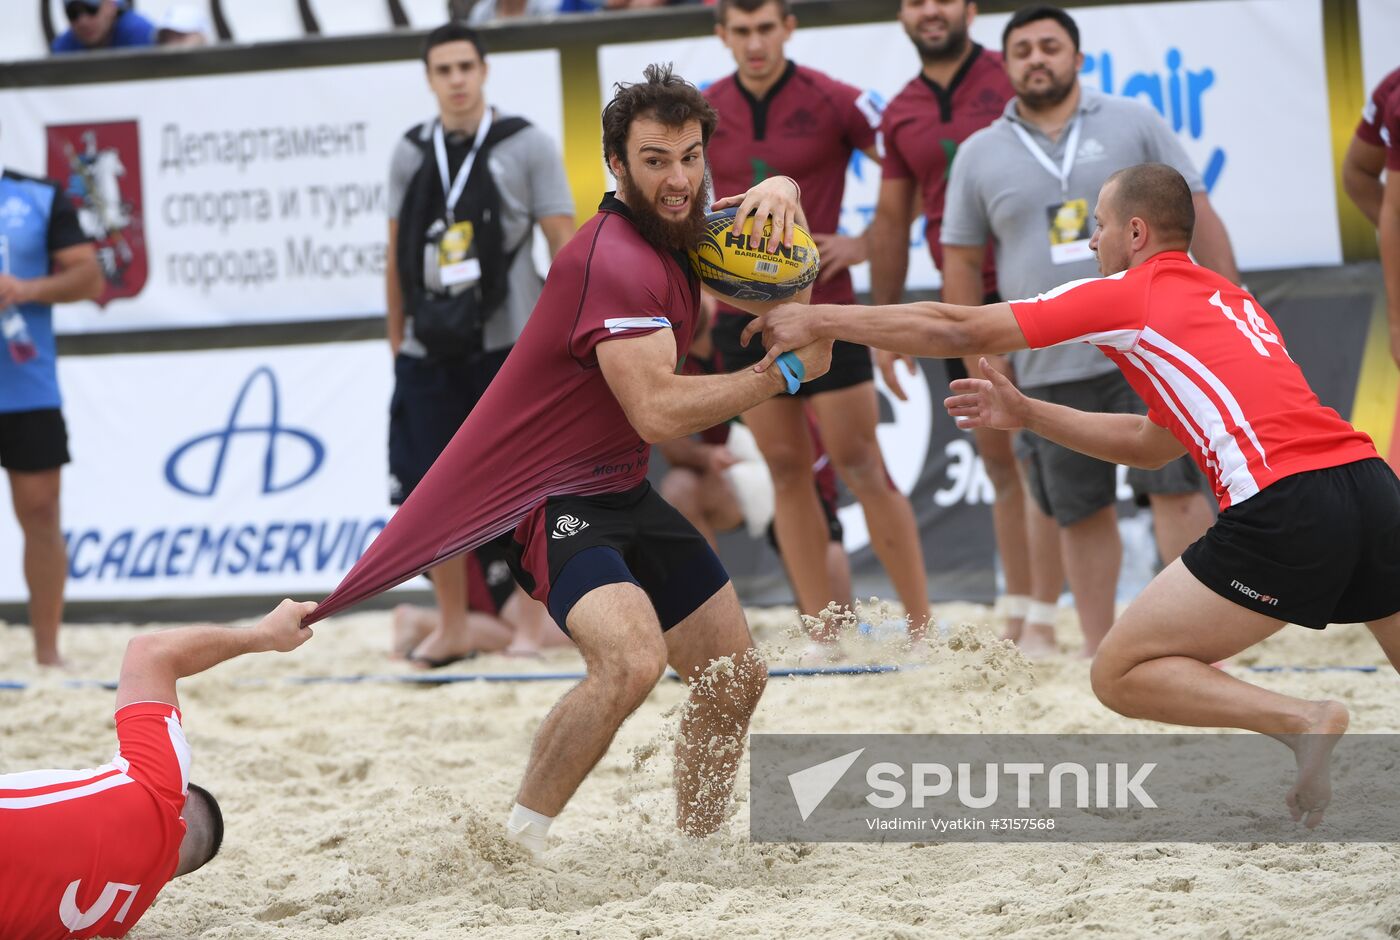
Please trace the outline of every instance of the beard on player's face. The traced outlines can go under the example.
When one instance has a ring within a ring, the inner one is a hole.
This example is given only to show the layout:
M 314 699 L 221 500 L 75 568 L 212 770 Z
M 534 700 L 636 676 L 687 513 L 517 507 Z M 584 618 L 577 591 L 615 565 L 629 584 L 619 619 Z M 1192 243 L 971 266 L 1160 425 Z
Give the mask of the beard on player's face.
M 690 250 L 698 246 L 704 230 L 707 204 L 705 197 L 709 189 L 709 172 L 707 167 L 702 176 L 694 182 L 689 193 L 688 210 L 680 218 L 659 208 L 660 201 L 667 196 L 687 194 L 670 180 L 663 180 L 648 193 L 634 175 L 630 166 L 625 165 L 623 175 L 618 181 L 623 200 L 628 207 L 638 231 L 649 242 L 664 248 L 678 250 Z
M 916 23 L 905 28 L 923 63 L 943 62 L 955 60 L 965 53 L 969 44 L 968 31 L 965 18 L 961 21 L 945 21 L 946 34 L 941 40 L 931 41 L 923 39 L 919 33 L 924 23 Z
M 1056 75 L 1051 67 L 1043 65 L 1036 65 L 1019 74 L 1013 82 L 1013 87 L 1019 99 L 1032 110 L 1044 110 L 1052 107 L 1065 100 L 1077 85 L 1077 73 L 1072 66 L 1066 75 Z

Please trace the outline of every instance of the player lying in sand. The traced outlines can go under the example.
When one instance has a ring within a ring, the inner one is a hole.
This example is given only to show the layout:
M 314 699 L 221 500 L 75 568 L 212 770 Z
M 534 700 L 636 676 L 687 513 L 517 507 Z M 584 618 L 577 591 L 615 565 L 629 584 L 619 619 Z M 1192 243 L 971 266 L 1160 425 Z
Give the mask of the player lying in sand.
M 1175 169 L 1146 163 L 1114 174 L 1099 193 L 1092 244 L 1104 278 L 1075 281 L 1033 299 L 978 307 L 924 303 L 885 307 L 781 306 L 750 326 L 748 336 L 763 331 L 769 360 L 819 338 L 842 339 L 900 353 L 946 357 L 1089 341 L 1114 360 L 1149 407 L 1149 416 L 1090 414 L 1027 398 L 984 359 L 983 378 L 958 379 L 945 406 L 963 428 L 1025 428 L 1073 449 L 1116 463 L 1155 468 L 1187 452 L 1210 478 L 1223 511 L 1211 529 L 1154 579 L 1117 620 L 1095 657 L 1091 673 L 1094 691 L 1105 705 L 1126 716 L 1190 726 L 1243 728 L 1275 737 L 1295 751 L 1299 777 L 1287 800 L 1293 818 L 1316 827 L 1330 798 L 1328 767 L 1337 736 L 1347 729 L 1348 711 L 1337 701 L 1305 701 L 1254 686 L 1210 666 L 1261 641 L 1291 622 L 1319 630 L 1330 623 L 1366 622 L 1393 665 L 1400 669 L 1400 483 L 1367 436 L 1320 403 L 1284 346 L 1275 323 L 1250 294 L 1190 260 L 1186 253 L 1195 223 L 1190 191 Z
M 143 634 L 128 643 L 117 687 L 115 722 L 119 748 L 112 762 L 91 770 L 45 770 L 0 774 L 0 937 L 34 940 L 125 936 L 171 879 L 196 871 L 218 854 L 224 831 L 221 810 L 211 793 L 190 782 L 191 751 L 183 732 L 176 682 L 245 653 L 295 650 L 313 635 L 301 622 L 316 605 L 285 600 L 255 626 L 244 628 L 194 626 Z

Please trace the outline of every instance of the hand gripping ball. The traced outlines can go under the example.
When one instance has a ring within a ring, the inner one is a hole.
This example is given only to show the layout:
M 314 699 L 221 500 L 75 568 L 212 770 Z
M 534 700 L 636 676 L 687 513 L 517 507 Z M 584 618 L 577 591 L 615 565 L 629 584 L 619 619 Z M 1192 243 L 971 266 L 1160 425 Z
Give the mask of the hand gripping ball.
M 704 283 L 720 294 L 736 299 L 760 301 L 775 301 L 790 297 L 815 281 L 819 270 L 819 252 L 809 233 L 800 226 L 795 226 L 794 243 L 791 248 L 782 245 L 774 252 L 747 246 L 747 234 L 734 234 L 732 225 L 737 209 L 731 208 L 707 215 L 704 233 L 698 246 L 689 252 L 692 268 Z M 765 239 L 771 234 L 771 222 L 765 220 L 763 231 Z M 744 233 L 750 231 L 753 221 L 751 217 Z

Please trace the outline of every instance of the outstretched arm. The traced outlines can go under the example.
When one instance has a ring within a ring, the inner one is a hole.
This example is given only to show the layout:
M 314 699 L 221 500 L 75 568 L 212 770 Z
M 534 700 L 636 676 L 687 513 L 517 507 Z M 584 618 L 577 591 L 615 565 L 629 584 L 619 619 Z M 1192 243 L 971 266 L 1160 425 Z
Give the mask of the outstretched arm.
M 1068 448 L 1108 462 L 1149 469 L 1158 468 L 1186 453 L 1185 448 L 1170 432 L 1141 415 L 1090 413 L 1026 397 L 1020 393 L 1005 375 L 993 368 L 985 358 L 979 362 L 983 378 L 956 379 L 950 385 L 955 394 L 945 400 L 945 407 L 961 429 L 984 427 L 1008 430 L 1024 428 Z
M 980 307 L 925 302 L 878 307 L 785 304 L 752 321 L 742 334 L 746 343 L 762 331 L 769 355 L 755 368 L 763 370 L 782 352 L 799 348 L 820 339 L 841 340 L 895 352 L 927 357 L 948 358 L 981 353 L 1001 353 L 1027 348 L 1027 341 L 1007 302 Z
M 163 702 L 178 706 L 176 684 L 178 679 L 202 672 L 224 661 L 246 653 L 272 651 L 288 652 L 298 647 L 312 636 L 311 628 L 302 626 L 302 620 L 316 608 L 316 603 L 284 600 L 255 626 L 246 628 L 194 626 L 143 634 L 130 641 L 125 654 L 118 684 L 116 705 L 118 709 L 132 703 L 146 701 Z
M 676 375 L 676 344 L 669 330 L 660 330 L 638 338 L 613 340 L 598 344 L 595 354 L 611 390 L 639 435 L 648 443 L 657 443 L 692 434 L 726 420 L 785 390 L 785 381 L 776 368 L 764 374 L 748 369 L 726 375 Z M 805 367 L 807 381 L 824 373 L 829 365 L 830 343 L 821 341 L 796 352 Z

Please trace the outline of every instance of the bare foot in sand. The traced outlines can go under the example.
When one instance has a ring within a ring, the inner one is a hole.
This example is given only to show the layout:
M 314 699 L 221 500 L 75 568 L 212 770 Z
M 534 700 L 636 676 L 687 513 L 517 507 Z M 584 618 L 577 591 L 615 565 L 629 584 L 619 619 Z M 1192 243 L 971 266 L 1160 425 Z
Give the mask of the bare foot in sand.
M 395 659 L 404 659 L 437 627 L 438 619 L 434 610 L 407 604 L 400 604 L 394 608 L 392 616 L 391 649 L 388 656 Z
M 1294 751 L 1298 770 L 1297 782 L 1287 796 L 1286 800 L 1293 821 L 1302 821 L 1307 828 L 1312 829 L 1319 825 L 1331 797 L 1330 762 L 1333 749 L 1348 726 L 1349 716 L 1347 709 L 1339 702 L 1327 700 L 1313 703 L 1308 716 L 1308 727 L 1305 733 L 1276 736 Z
M 1055 627 L 1051 624 L 1032 623 L 1026 626 L 1017 644 L 1024 656 L 1028 659 L 1041 659 L 1058 654 L 1058 649 L 1055 637 Z

